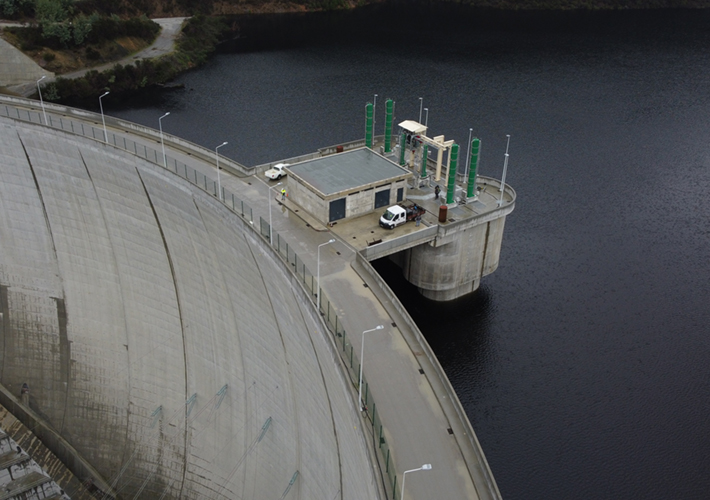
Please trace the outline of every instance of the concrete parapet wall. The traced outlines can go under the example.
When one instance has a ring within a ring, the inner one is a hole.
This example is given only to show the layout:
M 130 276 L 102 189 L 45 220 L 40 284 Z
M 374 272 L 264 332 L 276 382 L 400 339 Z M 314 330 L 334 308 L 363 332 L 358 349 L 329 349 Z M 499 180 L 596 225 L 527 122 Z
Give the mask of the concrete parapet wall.
M 382 242 L 363 249 L 360 253 L 366 260 L 371 261 L 391 255 L 395 253 L 403 251 L 418 245 L 422 245 L 434 241 L 438 231 L 438 226 L 434 225 L 421 230 L 401 236 L 400 237 Z
M 311 153 L 288 158 L 270 162 L 251 167 L 253 169 L 252 173 L 256 175 L 263 174 L 267 170 L 271 169 L 276 165 L 280 163 L 286 163 L 291 165 L 316 158 L 318 158 L 322 155 L 316 152 L 317 153 Z
M 460 232 L 469 230 L 470 228 L 485 224 L 498 219 L 503 218 L 513 211 L 515 204 L 511 204 L 500 208 L 501 209 L 460 220 L 439 225 L 439 229 L 436 241 L 432 246 L 441 246 L 446 245 L 457 239 Z
M 338 153 L 360 148 L 365 147 L 366 144 L 364 139 L 359 139 L 361 140 L 357 140 L 344 143 L 319 149 L 320 156 L 324 156 Z

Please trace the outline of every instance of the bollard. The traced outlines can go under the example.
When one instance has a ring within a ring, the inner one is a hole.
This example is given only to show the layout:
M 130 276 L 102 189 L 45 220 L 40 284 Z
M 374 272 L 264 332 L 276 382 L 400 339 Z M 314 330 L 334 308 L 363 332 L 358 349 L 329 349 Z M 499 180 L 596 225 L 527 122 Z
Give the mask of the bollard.
M 447 216 L 447 205 L 441 205 L 439 211 L 439 215 L 438 220 L 441 224 L 442 223 L 446 222 Z

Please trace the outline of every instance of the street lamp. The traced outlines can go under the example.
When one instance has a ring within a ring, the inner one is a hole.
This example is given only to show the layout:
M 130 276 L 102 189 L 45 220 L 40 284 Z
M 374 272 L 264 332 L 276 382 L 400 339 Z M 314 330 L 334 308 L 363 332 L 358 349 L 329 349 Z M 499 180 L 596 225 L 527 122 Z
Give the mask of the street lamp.
M 406 474 L 412 472 L 423 470 L 431 470 L 432 468 L 431 464 L 424 464 L 419 468 L 405 471 L 403 474 L 402 484 L 401 491 L 401 500 L 405 499 L 404 498 L 404 487 L 406 478 Z
M 272 243 L 272 217 L 270 196 L 269 191 L 281 185 L 282 183 L 280 182 L 275 185 L 269 188 L 268 187 L 267 193 L 269 212 L 269 241 L 271 245 Z
M 162 119 L 170 115 L 170 112 L 166 112 L 164 115 L 159 118 L 159 124 L 161 140 L 161 144 L 164 162 L 164 167 L 167 168 L 166 156 L 165 154 L 164 143 L 162 127 Z
M 104 129 L 105 143 L 107 143 L 107 133 L 104 115 L 101 99 L 110 93 L 107 90 L 105 93 L 100 96 L 99 95 L 99 100 L 101 112 L 103 127 Z
M 471 150 L 472 138 L 472 128 L 469 129 L 468 147 L 465 167 L 464 172 L 464 184 L 465 186 L 467 182 L 466 179 L 467 174 L 468 176 L 468 172 L 470 161 Z
M 421 97 L 419 97 L 420 102 L 420 106 L 419 119 L 418 123 L 421 123 L 422 114 L 423 98 Z
M 378 95 L 379 94 L 374 94 L 373 115 L 373 144 L 375 143 L 376 131 L 376 102 Z
M 377 330 L 381 330 L 385 327 L 383 325 L 379 325 L 373 329 L 367 330 L 362 332 L 361 351 L 360 361 L 359 380 L 359 393 L 358 400 L 360 407 L 361 413 L 365 408 L 364 403 L 362 400 L 362 378 L 363 368 L 364 344 L 365 334 Z
M 41 77 L 41 78 L 37 80 L 37 87 L 40 99 L 42 109 L 44 117 L 44 124 L 48 126 L 48 123 L 46 113 L 43 102 L 43 100 L 39 84 L 39 82 L 46 78 L 46 75 Z
M 500 197 L 498 201 L 499 208 L 503 202 L 504 188 L 507 170 L 509 154 L 508 154 L 510 139 L 510 135 L 507 135 L 507 143 L 502 178 L 500 188 Z
M 323 244 L 318 245 L 317 254 L 317 309 L 320 313 L 320 249 L 321 247 L 332 243 L 336 241 L 335 239 L 331 239 Z
M 222 195 L 220 177 L 220 173 L 219 160 L 218 149 L 223 146 L 227 145 L 228 144 L 227 140 L 220 145 L 215 148 L 216 159 L 217 173 L 218 194 L 218 198 L 221 200 L 223 199 Z
M 428 123 L 428 119 L 429 109 L 428 108 L 424 108 L 425 112 L 426 111 L 425 126 L 426 128 Z

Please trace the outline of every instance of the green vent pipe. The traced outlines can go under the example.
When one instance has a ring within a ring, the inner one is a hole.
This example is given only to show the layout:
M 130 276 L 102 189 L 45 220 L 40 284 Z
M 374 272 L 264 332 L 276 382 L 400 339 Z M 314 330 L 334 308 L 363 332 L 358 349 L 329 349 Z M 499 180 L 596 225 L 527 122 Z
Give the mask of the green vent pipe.
M 384 152 L 389 153 L 392 151 L 391 144 L 393 112 L 393 99 L 386 99 L 386 114 L 385 133 L 385 137 Z
M 425 144 L 423 148 L 422 154 L 421 171 L 421 176 L 425 178 L 427 174 L 426 169 L 427 165 L 428 149 L 428 145 Z
M 472 142 L 469 172 L 468 182 L 467 189 L 467 197 L 469 198 L 475 196 L 477 170 L 479 162 L 480 142 L 479 138 L 474 138 Z
M 451 155 L 449 170 L 449 175 L 447 187 L 447 192 L 446 201 L 447 205 L 452 204 L 454 200 L 455 182 L 456 172 L 457 168 L 458 150 L 459 148 L 458 144 L 452 144 Z
M 403 132 L 400 137 L 400 143 L 399 141 L 400 149 L 400 154 L 399 163 L 402 167 L 405 163 L 405 159 L 404 161 L 405 156 L 406 142 L 406 137 L 404 132 Z
M 373 103 L 367 103 L 366 108 L 366 135 L 365 139 L 366 143 L 366 147 L 372 148 L 373 142 Z

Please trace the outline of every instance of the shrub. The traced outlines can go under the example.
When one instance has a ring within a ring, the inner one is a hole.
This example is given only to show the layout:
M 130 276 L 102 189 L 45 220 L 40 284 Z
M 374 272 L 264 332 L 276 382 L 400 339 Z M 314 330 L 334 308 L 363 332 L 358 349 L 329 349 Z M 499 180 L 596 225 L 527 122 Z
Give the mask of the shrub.
M 100 59 L 101 56 L 99 52 L 93 48 L 92 47 L 88 47 L 85 52 L 87 59 L 95 61 L 96 60 Z
M 60 78 L 56 81 L 57 95 L 62 94 L 64 102 L 73 103 L 92 101 L 108 87 L 113 94 L 126 93 L 168 81 L 181 72 L 204 63 L 210 53 L 214 51 L 223 34 L 228 31 L 228 27 L 222 18 L 211 18 L 199 15 L 192 18 L 186 25 L 175 52 L 155 59 L 137 60 L 134 65 L 123 66 L 118 64 L 109 70 L 99 73 L 95 70 L 87 72 L 83 78 L 67 79 Z M 87 58 L 92 49 L 87 49 Z M 142 21 L 144 28 L 146 23 Z
M 54 53 L 50 52 L 44 52 L 42 55 L 43 60 L 47 62 L 50 62 L 54 60 L 56 56 Z

